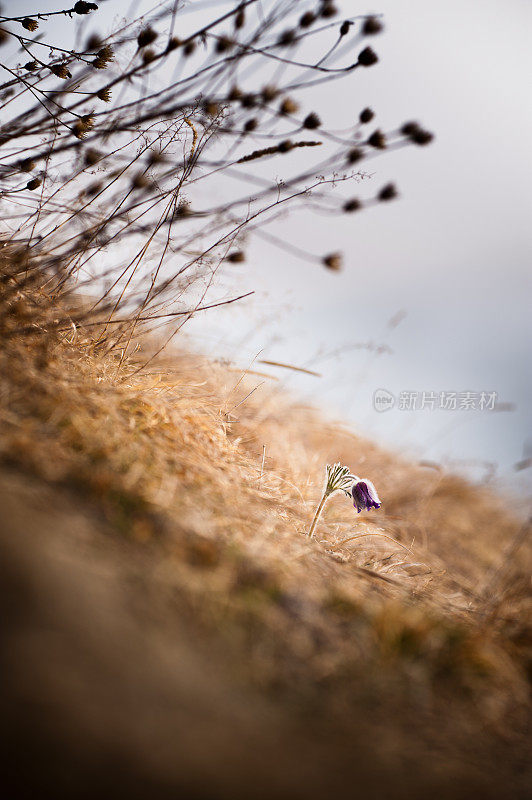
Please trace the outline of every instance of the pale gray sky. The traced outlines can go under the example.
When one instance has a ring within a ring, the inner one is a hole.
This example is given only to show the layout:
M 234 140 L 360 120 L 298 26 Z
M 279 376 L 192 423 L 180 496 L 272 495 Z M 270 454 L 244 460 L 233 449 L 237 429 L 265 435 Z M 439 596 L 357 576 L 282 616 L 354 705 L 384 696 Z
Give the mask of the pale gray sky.
M 250 333 L 250 316 L 274 317 L 245 339 L 249 356 L 264 347 L 261 357 L 312 365 L 313 354 L 356 342 L 381 341 L 388 320 L 402 308 L 408 315 L 387 340 L 395 353 L 370 359 L 363 351 L 349 350 L 339 359 L 314 363 L 324 378 L 290 378 L 290 382 L 316 402 L 341 414 L 384 442 L 431 457 L 497 461 L 508 476 L 512 464 L 522 458 L 523 443 L 532 432 L 532 364 L 531 171 L 532 106 L 530 99 L 532 8 L 527 1 L 434 0 L 386 0 L 371 7 L 349 3 L 350 13 L 380 10 L 385 14 L 386 32 L 372 42 L 381 59 L 379 65 L 356 76 L 350 99 L 328 88 L 317 95 L 314 104 L 330 127 L 345 122 L 345 102 L 352 104 L 353 118 L 364 105 L 372 105 L 384 130 L 412 117 L 421 119 L 438 137 L 430 148 L 395 152 L 375 161 L 373 185 L 360 187 L 361 196 L 390 179 L 396 180 L 402 195 L 401 201 L 354 216 L 322 220 L 302 214 L 275 228 L 276 234 L 321 253 L 336 247 L 346 254 L 345 272 L 335 276 L 259 242 L 253 246 L 247 267 L 239 271 L 238 288 L 260 290 L 243 314 L 240 328 Z M 372 392 L 382 386 L 397 394 L 402 390 L 497 391 L 501 400 L 517 404 L 513 413 L 372 411 Z M 194 322 L 196 335 L 212 336 L 215 347 L 224 350 L 235 329 L 235 311 L 230 309 Z

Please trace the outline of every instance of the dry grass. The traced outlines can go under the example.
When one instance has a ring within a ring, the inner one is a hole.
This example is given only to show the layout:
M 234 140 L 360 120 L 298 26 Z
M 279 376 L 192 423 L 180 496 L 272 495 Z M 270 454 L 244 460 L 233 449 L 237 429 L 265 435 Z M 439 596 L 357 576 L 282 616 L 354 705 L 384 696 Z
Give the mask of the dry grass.
M 505 774 L 520 771 L 529 724 L 530 624 L 529 550 L 524 542 L 514 559 L 489 580 L 521 526 L 496 497 L 453 476 L 407 463 L 265 386 L 253 392 L 251 378 L 188 353 L 168 351 L 139 372 L 138 366 L 155 345 L 147 339 L 132 358 L 106 351 L 95 329 L 46 333 L 47 319 L 57 311 L 37 292 L 13 298 L 4 308 L 3 331 L 11 333 L 1 351 L 0 456 L 3 464 L 68 491 L 96 509 L 126 545 L 157 557 L 157 582 L 179 600 L 180 616 L 198 637 L 198 648 L 214 648 L 231 675 L 278 697 L 345 733 L 369 718 L 382 751 L 409 750 L 414 758 L 440 748 L 476 761 L 489 772 L 493 753 L 505 752 Z M 356 515 L 348 501 L 337 496 L 327 505 L 314 541 L 305 537 L 323 483 L 325 462 L 340 461 L 376 482 L 384 505 L 378 513 Z M 13 332 L 26 315 L 36 331 L 19 338 Z

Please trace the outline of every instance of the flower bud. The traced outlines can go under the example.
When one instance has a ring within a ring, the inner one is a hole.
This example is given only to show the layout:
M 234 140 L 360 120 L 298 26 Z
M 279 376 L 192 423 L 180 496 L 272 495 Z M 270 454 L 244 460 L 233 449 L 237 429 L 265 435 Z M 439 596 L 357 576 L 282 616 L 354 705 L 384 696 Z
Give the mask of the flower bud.
M 353 504 L 357 509 L 357 514 L 364 510 L 370 510 L 373 508 L 378 509 L 382 505 L 373 483 L 367 479 L 362 479 L 355 477 L 351 492 L 353 499 Z

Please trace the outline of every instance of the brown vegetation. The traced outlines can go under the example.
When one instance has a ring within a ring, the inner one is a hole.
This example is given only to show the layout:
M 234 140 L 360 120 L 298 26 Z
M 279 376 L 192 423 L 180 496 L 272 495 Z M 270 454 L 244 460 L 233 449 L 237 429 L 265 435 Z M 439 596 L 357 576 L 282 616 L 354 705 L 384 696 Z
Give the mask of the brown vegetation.
M 529 718 L 530 628 L 526 618 L 530 587 L 521 526 L 492 495 L 451 475 L 405 462 L 264 386 L 254 392 L 248 376 L 184 352 L 165 353 L 139 371 L 155 343 L 145 339 L 134 357 L 123 359 L 117 351 L 102 352 L 104 326 L 56 328 L 49 321 L 68 314 L 36 286 L 31 291 L 7 292 L 1 316 L 3 334 L 0 443 L 7 601 L 15 611 L 8 639 L 7 683 L 17 704 L 6 711 L 19 747 L 43 755 L 39 786 L 106 785 L 149 792 L 193 786 L 190 796 L 325 796 L 331 770 L 338 790 L 352 780 L 373 791 L 421 797 L 429 788 L 445 796 L 517 797 L 526 792 L 525 758 Z M 336 460 L 375 480 L 384 503 L 380 512 L 357 516 L 345 497 L 331 499 L 313 541 L 305 536 L 322 487 L 325 463 Z M 509 563 L 500 561 L 513 541 L 523 544 Z M 295 770 L 308 751 L 312 763 Z

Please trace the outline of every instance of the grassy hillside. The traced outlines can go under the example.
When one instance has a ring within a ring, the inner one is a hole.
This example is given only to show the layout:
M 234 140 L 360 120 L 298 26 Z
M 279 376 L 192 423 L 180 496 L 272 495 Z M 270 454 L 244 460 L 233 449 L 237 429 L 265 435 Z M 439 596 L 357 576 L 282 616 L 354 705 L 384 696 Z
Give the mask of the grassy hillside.
M 45 793 L 92 797 L 102 787 L 141 797 L 330 797 L 332 792 L 373 797 L 524 797 L 531 783 L 526 760 L 530 718 L 530 550 L 525 529 L 498 497 L 436 468 L 408 463 L 265 386 L 256 391 L 248 376 L 188 353 L 167 351 L 140 368 L 157 344 L 147 337 L 132 356 L 114 351 L 99 326 L 53 325 L 59 309 L 42 291 L 12 292 L 2 305 L 0 468 L 2 579 L 9 616 L 5 632 L 5 718 L 10 731 L 6 770 L 15 797 L 29 786 Z M 325 464 L 337 461 L 375 482 L 384 505 L 378 512 L 357 514 L 345 497 L 332 498 L 312 540 L 306 534 L 323 486 Z

